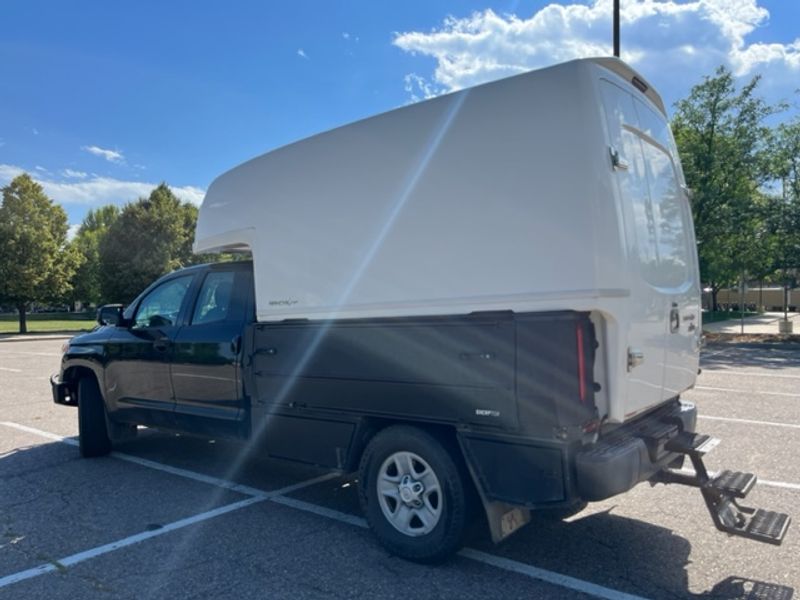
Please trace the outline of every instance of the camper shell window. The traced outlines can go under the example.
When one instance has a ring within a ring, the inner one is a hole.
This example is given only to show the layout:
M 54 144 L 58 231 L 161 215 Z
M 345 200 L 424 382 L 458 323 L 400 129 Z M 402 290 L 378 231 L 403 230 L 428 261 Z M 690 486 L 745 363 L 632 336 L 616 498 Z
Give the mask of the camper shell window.
M 685 284 L 690 278 L 687 210 L 672 157 L 676 150 L 666 120 L 633 95 L 607 80 L 600 80 L 611 146 L 618 150 L 629 166 L 627 172 L 621 173 L 619 178 L 620 190 L 623 201 L 628 204 L 633 223 L 626 227 L 632 253 L 638 260 L 642 276 L 650 285 L 660 288 L 677 288 Z

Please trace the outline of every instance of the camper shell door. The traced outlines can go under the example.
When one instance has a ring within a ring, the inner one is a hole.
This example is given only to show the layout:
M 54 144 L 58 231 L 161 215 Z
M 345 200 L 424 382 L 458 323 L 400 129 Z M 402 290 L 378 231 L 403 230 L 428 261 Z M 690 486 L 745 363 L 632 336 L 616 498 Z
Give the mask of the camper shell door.
M 627 315 L 627 386 L 623 417 L 627 419 L 679 394 L 693 385 L 697 370 L 700 328 L 699 284 L 690 208 L 676 149 L 665 116 L 634 86 L 609 72 L 600 78 L 599 85 L 608 135 L 608 157 L 617 189 L 626 241 L 630 294 Z

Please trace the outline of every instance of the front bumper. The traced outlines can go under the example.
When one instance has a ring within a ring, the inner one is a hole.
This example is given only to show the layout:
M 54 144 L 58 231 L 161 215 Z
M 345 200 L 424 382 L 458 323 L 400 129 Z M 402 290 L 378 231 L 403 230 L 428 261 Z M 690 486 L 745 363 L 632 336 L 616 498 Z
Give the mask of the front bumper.
M 68 384 L 60 380 L 60 374 L 56 373 L 50 377 L 50 381 L 54 403 L 69 406 L 77 406 L 77 398 L 76 396 Z
M 681 431 L 695 432 L 697 413 L 695 404 L 676 401 L 616 430 L 600 440 L 590 448 L 577 454 L 575 462 L 577 490 L 581 498 L 588 501 L 598 501 L 624 492 L 649 479 L 656 473 L 677 460 L 682 460 L 682 455 L 664 451 L 665 443 Z

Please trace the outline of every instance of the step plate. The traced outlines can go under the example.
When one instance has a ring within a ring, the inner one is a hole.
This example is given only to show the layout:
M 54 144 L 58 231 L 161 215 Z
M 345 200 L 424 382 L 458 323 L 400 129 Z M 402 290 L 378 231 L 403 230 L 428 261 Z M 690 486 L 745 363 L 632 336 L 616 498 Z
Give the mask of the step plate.
M 715 476 L 709 483 L 710 486 L 728 495 L 738 498 L 744 498 L 751 491 L 758 478 L 754 474 L 743 472 L 737 472 L 728 470 L 724 470 Z
M 687 432 L 683 432 L 668 441 L 665 447 L 668 451 L 686 454 L 695 454 L 701 456 L 708 453 L 720 443 L 720 440 L 706 435 Z
M 790 523 L 790 517 L 786 514 L 761 509 L 757 509 L 756 511 L 748 521 L 745 530 L 748 536 L 760 541 L 776 544 L 781 544 Z

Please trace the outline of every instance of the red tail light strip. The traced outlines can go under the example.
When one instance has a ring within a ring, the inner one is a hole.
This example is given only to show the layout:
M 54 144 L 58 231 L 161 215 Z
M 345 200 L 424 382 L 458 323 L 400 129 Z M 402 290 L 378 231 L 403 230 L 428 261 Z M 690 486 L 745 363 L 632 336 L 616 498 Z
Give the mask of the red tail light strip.
M 586 397 L 585 361 L 584 350 L 584 337 L 582 324 L 578 323 L 576 330 L 577 341 L 578 363 L 579 395 L 581 403 L 585 403 Z

